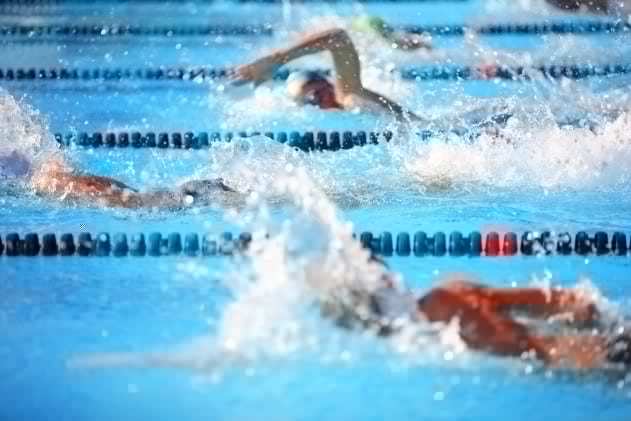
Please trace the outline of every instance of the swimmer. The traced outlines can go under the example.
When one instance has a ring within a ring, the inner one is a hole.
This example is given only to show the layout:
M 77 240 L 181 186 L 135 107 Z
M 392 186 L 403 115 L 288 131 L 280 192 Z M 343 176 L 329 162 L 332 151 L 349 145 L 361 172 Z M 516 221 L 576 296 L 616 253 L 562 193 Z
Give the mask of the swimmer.
M 545 0 L 550 4 L 560 9 L 567 11 L 583 11 L 595 13 L 618 15 L 631 13 L 631 2 L 623 0 Z
M 36 194 L 68 202 L 76 202 L 91 203 L 103 206 L 127 208 L 139 208 L 143 207 L 173 209 L 208 203 L 218 195 L 237 193 L 225 184 L 222 179 L 210 180 L 195 180 L 182 184 L 174 191 L 164 190 L 141 192 L 113 178 L 81 173 L 71 168 L 61 157 L 50 155 L 31 160 L 24 154 L 14 150 L 0 156 L 0 182 L 16 183 L 33 190 Z
M 360 75 L 361 69 L 358 54 L 348 34 L 343 29 L 332 29 L 307 36 L 295 45 L 286 49 L 280 49 L 251 63 L 235 68 L 232 73 L 232 83 L 237 84 L 252 82 L 258 85 L 272 78 L 277 69 L 295 59 L 328 50 L 332 55 L 334 67 L 334 79 L 333 83 L 326 77 L 316 72 L 294 72 L 287 81 L 287 90 L 292 99 L 301 104 L 313 105 L 323 109 L 340 110 L 356 110 L 392 113 L 397 119 L 405 121 L 421 119 L 410 111 L 384 96 L 366 88 L 362 83 Z
M 358 32 L 371 33 L 376 35 L 390 44 L 392 48 L 407 51 L 412 51 L 421 49 L 428 50 L 432 49 L 430 36 L 425 34 L 421 35 L 398 31 L 396 31 L 381 18 L 373 16 L 364 15 L 354 18 L 351 24 L 351 29 Z
M 549 289 L 529 288 L 493 288 L 465 281 L 454 281 L 433 289 L 423 296 L 417 298 L 410 292 L 399 289 L 393 275 L 387 272 L 382 278 L 382 285 L 376 292 L 363 294 L 366 302 L 362 311 L 344 309 L 344 313 L 337 313 L 337 320 L 347 326 L 359 323 L 363 326 L 375 329 L 380 335 L 387 335 L 396 331 L 398 322 L 402 320 L 448 323 L 458 320 L 460 338 L 471 349 L 501 356 L 536 358 L 549 366 L 583 370 L 609 367 L 631 369 L 631 332 L 619 328 L 611 338 L 596 331 L 599 326 L 600 314 L 596 305 L 589 297 L 577 290 L 554 288 Z M 546 320 L 551 323 L 555 320 L 562 320 L 575 330 L 572 335 L 539 333 L 524 322 L 515 320 L 517 315 Z M 327 312 L 326 301 L 323 309 Z

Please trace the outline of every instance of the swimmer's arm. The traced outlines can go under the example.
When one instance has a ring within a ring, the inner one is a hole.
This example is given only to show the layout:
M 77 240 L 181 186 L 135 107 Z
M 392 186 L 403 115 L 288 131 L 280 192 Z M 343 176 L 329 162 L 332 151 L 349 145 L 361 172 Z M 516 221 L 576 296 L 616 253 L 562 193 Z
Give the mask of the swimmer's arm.
M 448 323 L 457 317 L 459 324 L 461 337 L 470 348 L 500 355 L 519 357 L 530 354 L 550 365 L 569 365 L 576 368 L 584 369 L 602 366 L 605 359 L 605 339 L 600 336 L 545 336 L 536 334 L 523 324 L 494 311 L 485 305 L 488 297 L 476 299 L 476 295 L 486 288 L 466 283 L 455 283 L 449 286 L 434 289 L 419 300 L 418 305 L 422 316 L 431 322 L 441 322 Z M 517 301 L 521 302 L 524 296 L 517 296 Z
M 531 334 L 528 328 L 522 324 L 491 310 L 483 304 L 482 300 L 476 300 L 470 289 L 466 294 L 462 291 L 449 286 L 434 289 L 417 301 L 418 308 L 421 318 L 433 322 L 451 323 L 456 318 L 459 324 L 459 334 L 468 347 L 500 355 L 520 356 L 525 352 L 532 352 L 540 358 L 547 359 L 546 343 L 536 336 Z
M 257 83 L 261 83 L 272 78 L 275 70 L 279 67 L 301 57 L 325 51 L 332 53 L 335 68 L 336 88 L 341 93 L 345 95 L 361 92 L 363 88 L 360 77 L 360 64 L 357 52 L 348 34 L 343 29 L 332 29 L 306 36 L 298 43 L 288 48 L 278 50 L 249 64 L 241 66 L 235 69 L 235 82 L 251 81 Z
M 134 189 L 117 180 L 107 177 L 85 174 L 81 175 L 68 172 L 46 172 L 35 176 L 32 181 L 33 187 L 36 193 L 51 196 L 57 199 L 75 201 L 80 200 L 93 201 L 108 206 L 131 208 L 136 208 L 141 206 L 141 201 L 138 192 Z
M 358 95 L 360 98 L 378 105 L 386 111 L 394 114 L 398 120 L 402 121 L 423 122 L 426 120 L 411 112 L 397 103 L 383 95 L 365 88 L 364 87 Z
M 586 294 L 579 291 L 570 289 L 552 288 L 546 290 L 538 288 L 521 288 L 513 289 L 491 288 L 483 288 L 483 293 L 489 297 L 496 308 L 507 311 L 523 311 L 534 317 L 550 317 L 563 314 L 570 316 L 571 320 L 576 323 L 589 323 L 597 321 L 599 317 L 599 313 L 595 303 Z
M 54 172 L 56 173 L 37 174 L 33 180 L 33 187 L 37 193 L 54 197 L 60 200 L 79 201 L 89 201 L 103 206 L 127 208 L 155 207 L 166 208 L 178 208 L 183 206 L 182 197 L 178 192 L 162 191 L 143 193 L 113 178 L 86 174 L 82 175 L 65 172 Z

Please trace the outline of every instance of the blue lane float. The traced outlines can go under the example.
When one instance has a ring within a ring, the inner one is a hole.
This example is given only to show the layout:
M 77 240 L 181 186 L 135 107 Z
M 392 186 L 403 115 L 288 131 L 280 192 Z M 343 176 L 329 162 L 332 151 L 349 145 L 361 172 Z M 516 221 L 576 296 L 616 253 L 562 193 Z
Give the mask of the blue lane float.
M 54 135 L 57 144 L 62 148 L 71 147 L 94 148 L 128 148 L 137 149 L 146 148 L 169 149 L 206 149 L 218 142 L 228 142 L 238 138 L 249 138 L 262 135 L 276 141 L 305 152 L 318 151 L 333 151 L 344 150 L 367 145 L 375 145 L 391 141 L 394 135 L 392 131 L 373 132 L 359 131 L 353 132 L 349 131 L 285 132 L 196 132 L 187 132 L 149 132 L 145 133 L 137 132 L 104 132 L 88 133 L 84 132 L 63 134 L 59 133 Z M 430 138 L 434 133 L 429 131 L 418 133 L 421 138 Z
M 228 80 L 232 73 L 232 69 L 217 67 L 191 67 L 185 68 L 175 67 L 135 68 L 62 68 L 0 68 L 0 82 L 53 82 L 57 81 L 108 82 L 134 81 L 139 82 L 171 82 L 176 81 L 200 84 L 217 80 Z M 627 74 L 631 73 L 631 64 L 605 64 L 601 65 L 583 64 L 565 65 L 517 66 L 496 66 L 480 68 L 469 66 L 440 65 L 428 66 L 407 66 L 396 70 L 404 80 L 416 81 L 453 80 L 492 80 L 525 81 L 543 78 L 580 80 L 585 78 Z M 285 81 L 290 74 L 299 69 L 281 69 L 274 74 L 273 79 L 279 81 Z M 331 69 L 313 69 L 312 71 L 327 75 L 331 74 Z
M 616 21 L 595 20 L 591 21 L 564 21 L 542 22 L 520 23 L 495 23 L 477 26 L 455 25 L 407 25 L 400 28 L 406 31 L 419 34 L 427 33 L 432 35 L 447 36 L 464 36 L 467 31 L 477 32 L 478 34 L 489 35 L 533 35 L 556 34 L 582 34 L 586 35 L 591 34 L 614 33 L 629 32 L 631 29 L 631 24 L 623 21 Z
M 52 37 L 78 37 L 103 38 L 127 36 L 145 36 L 180 37 L 224 35 L 270 36 L 273 32 L 273 25 L 248 25 L 236 24 L 232 25 L 216 24 L 192 25 L 158 25 L 154 26 L 114 24 L 110 25 L 96 24 L 61 24 L 45 25 L 0 25 L 0 37 L 25 37 L 30 39 Z M 592 20 L 594 21 L 564 21 L 517 23 L 494 23 L 478 26 L 456 25 L 407 25 L 393 28 L 413 33 L 440 36 L 463 36 L 468 30 L 483 35 L 534 35 L 557 34 L 604 34 L 625 33 L 631 31 L 631 24 L 623 21 Z
M 151 26 L 114 24 L 108 25 L 96 24 L 92 25 L 78 24 L 73 25 L 65 24 L 56 24 L 54 25 L 0 25 L 0 37 L 26 37 L 30 39 L 44 37 L 79 37 L 102 38 L 133 36 L 174 37 L 209 36 L 243 36 L 272 35 L 274 29 L 269 25 L 210 24 L 204 25 L 170 26 L 162 25 Z
M 40 6 L 55 6 L 67 4 L 125 4 L 127 5 L 132 4 L 155 3 L 156 0 L 3 0 L 1 3 L 2 6 L 27 7 Z M 401 3 L 430 3 L 443 2 L 462 3 L 470 1 L 468 0 L 352 0 L 354 2 L 378 2 Z M 237 3 L 279 3 L 283 0 L 232 0 Z M 303 2 L 316 3 L 334 3 L 351 2 L 351 0 L 300 0 Z M 195 0 L 195 3 L 208 4 L 214 3 L 216 0 Z
M 556 255 L 561 256 L 628 256 L 631 249 L 628 236 L 623 232 L 607 233 L 601 230 L 592 234 L 581 230 L 573 235 L 568 232 L 559 233 L 527 231 L 522 233 L 508 232 L 504 233 L 490 232 L 483 235 L 476 230 L 466 235 L 459 231 L 449 233 L 437 232 L 431 235 L 423 231 L 393 233 L 386 231 L 381 233 L 365 232 L 355 235 L 363 246 L 382 256 L 419 257 L 480 257 Z M 252 240 L 252 234 L 245 232 L 236 235 L 228 231 L 218 234 L 190 233 L 182 234 L 175 232 L 164 235 L 158 232 L 133 234 L 104 232 L 94 235 L 84 232 L 76 235 L 65 233 L 58 236 L 53 233 L 28 233 L 21 236 L 17 233 L 0 234 L 0 254 L 8 257 L 65 256 L 125 257 L 198 256 L 229 256 L 244 250 Z

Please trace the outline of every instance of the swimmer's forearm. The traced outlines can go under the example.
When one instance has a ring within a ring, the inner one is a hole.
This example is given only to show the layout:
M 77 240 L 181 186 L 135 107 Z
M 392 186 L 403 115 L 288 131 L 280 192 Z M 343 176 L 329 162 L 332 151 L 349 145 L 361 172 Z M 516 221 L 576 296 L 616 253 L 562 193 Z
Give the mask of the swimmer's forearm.
M 584 295 L 582 292 L 570 289 L 562 289 L 552 288 L 548 289 L 532 288 L 521 288 L 519 289 L 488 289 L 486 292 L 491 295 L 491 298 L 497 307 L 507 310 L 520 310 L 528 312 L 531 315 L 537 317 L 548 317 L 565 313 L 571 315 L 576 322 L 588 322 L 597 321 L 599 314 L 597 308 L 590 298 Z
M 347 33 L 342 29 L 337 28 L 324 31 L 311 35 L 307 36 L 293 46 L 288 48 L 277 51 L 270 56 L 277 65 L 284 65 L 291 61 L 304 56 L 324 51 L 329 51 L 332 56 L 335 70 L 335 74 L 337 95 L 343 96 L 349 94 L 356 94 L 360 92 L 363 87 L 360 76 L 360 64 L 358 54 L 352 41 Z
M 65 172 L 50 172 L 37 175 L 33 180 L 33 187 L 36 193 L 54 197 L 59 200 L 68 201 L 85 201 L 105 206 L 127 208 L 133 208 L 163 206 L 174 207 L 175 195 L 165 193 L 140 193 L 132 187 L 112 178 L 93 175 L 81 175 Z
M 304 37 L 300 42 L 288 48 L 278 50 L 271 55 L 279 65 L 284 65 L 291 61 L 304 56 L 328 50 L 332 51 L 340 46 L 340 41 L 346 41 L 341 38 L 348 37 L 342 29 L 331 29 Z

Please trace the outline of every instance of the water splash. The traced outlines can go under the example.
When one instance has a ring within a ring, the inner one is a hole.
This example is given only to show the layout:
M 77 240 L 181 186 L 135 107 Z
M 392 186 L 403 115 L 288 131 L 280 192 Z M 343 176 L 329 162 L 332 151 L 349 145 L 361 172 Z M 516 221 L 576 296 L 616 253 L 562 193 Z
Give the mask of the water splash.
M 525 115 L 515 116 L 509 120 L 507 127 L 496 133 L 484 134 L 473 143 L 462 141 L 450 142 L 446 139 L 439 139 L 428 144 L 410 143 L 396 153 L 406 173 L 420 184 L 425 183 L 429 180 L 441 180 L 445 184 L 457 188 L 510 189 L 521 188 L 553 190 L 589 190 L 605 188 L 616 191 L 627 191 L 631 173 L 627 164 L 631 156 L 631 144 L 626 134 L 631 126 L 631 114 L 625 113 L 612 122 L 605 124 L 595 131 L 585 128 L 560 128 L 548 117 L 548 124 L 541 120 L 542 114 L 537 114 L 531 118 L 540 119 L 536 125 Z
M 386 353 L 392 356 L 392 352 L 411 355 L 411 350 L 423 348 L 424 362 L 442 360 L 445 348 L 463 352 L 464 348 L 455 334 L 457 327 L 451 326 L 442 333 L 426 325 L 422 330 L 405 329 L 389 350 L 370 332 L 349 332 L 334 327 L 334 320 L 322 317 L 319 303 L 327 303 L 327 315 L 348 309 L 360 316 L 368 304 L 368 295 L 381 285 L 382 267 L 369 261 L 368 252 L 352 237 L 352 226 L 338 216 L 336 208 L 301 169 L 289 169 L 285 178 L 278 179 L 271 185 L 263 180 L 251 197 L 247 209 L 231 214 L 245 228 L 253 233 L 253 241 L 244 256 L 237 256 L 222 278 L 234 299 L 225 305 L 215 335 L 204 335 L 170 351 L 142 353 L 110 353 L 81 356 L 68 362 L 70 367 L 83 368 L 128 366 L 137 367 L 179 367 L 205 372 L 214 372 L 233 365 L 241 367 L 258 362 L 315 355 L 323 361 L 344 361 L 361 356 Z M 268 196 L 285 196 L 291 216 L 279 219 L 273 216 L 265 203 Z M 436 343 L 437 333 L 439 346 L 430 346 Z
M 51 155 L 56 155 L 53 139 L 48 130 L 46 123 L 38 111 L 23 102 L 19 101 L 7 92 L 0 88 L 0 136 L 3 140 L 0 144 L 0 156 L 8 156 L 16 152 L 32 161 L 42 162 L 51 158 Z
M 422 323 L 402 323 L 400 332 L 388 340 L 380 340 L 369 330 L 349 331 L 335 327 L 335 319 L 323 317 L 321 304 L 326 302 L 327 315 L 340 315 L 335 310 L 350 309 L 361 318 L 368 295 L 380 286 L 384 268 L 369 261 L 368 254 L 352 236 L 352 226 L 340 217 L 334 205 L 301 168 L 285 168 L 285 175 L 271 183 L 264 177 L 251 194 L 246 208 L 239 211 L 230 211 L 228 216 L 253 234 L 253 240 L 245 255 L 235 257 L 223 275 L 223 286 L 230 290 L 232 298 L 223 308 L 214 333 L 202 335 L 167 351 L 132 353 L 105 353 L 80 356 L 69 361 L 68 365 L 73 368 L 135 367 L 142 368 L 166 367 L 184 369 L 215 377 L 232 368 L 243 369 L 276 360 L 282 361 L 311 358 L 328 363 L 346 363 L 353 360 L 377 358 L 381 361 L 396 361 L 405 365 L 424 366 L 448 365 L 468 370 L 495 364 L 481 354 L 469 352 L 460 338 L 458 320 L 445 326 Z M 614 318 L 620 312 L 600 295 L 599 290 L 586 281 L 575 287 L 592 298 Z M 288 215 L 276 216 L 267 205 L 267 197 L 284 197 Z M 533 285 L 549 289 L 550 276 L 533 280 Z M 516 360 L 496 361 L 501 366 L 514 365 Z M 188 267 L 185 272 L 190 275 L 192 268 Z M 533 363 L 527 362 L 530 372 Z

